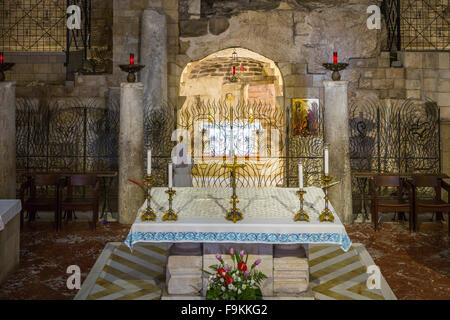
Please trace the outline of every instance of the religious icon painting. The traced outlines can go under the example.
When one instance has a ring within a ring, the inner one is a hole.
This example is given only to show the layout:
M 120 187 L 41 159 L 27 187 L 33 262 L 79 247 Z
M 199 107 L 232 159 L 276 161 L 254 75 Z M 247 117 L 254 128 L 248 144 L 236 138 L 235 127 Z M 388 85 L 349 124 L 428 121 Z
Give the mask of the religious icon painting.
M 294 136 L 309 137 L 319 137 L 320 133 L 320 116 L 319 99 L 293 99 L 292 106 L 292 122 L 293 134 Z

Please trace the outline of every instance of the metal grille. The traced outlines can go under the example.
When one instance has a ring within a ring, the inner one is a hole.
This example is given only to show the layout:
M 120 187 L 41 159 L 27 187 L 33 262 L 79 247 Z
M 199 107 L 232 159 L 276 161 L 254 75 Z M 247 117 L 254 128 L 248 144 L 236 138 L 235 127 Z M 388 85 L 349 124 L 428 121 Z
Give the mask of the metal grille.
M 423 102 L 412 100 L 401 100 L 383 103 L 377 98 L 364 97 L 351 102 L 350 117 L 350 155 L 352 172 L 393 173 L 439 173 L 441 169 L 440 146 L 440 121 L 439 108 L 436 103 L 431 101 Z M 353 176 L 353 198 L 356 211 L 360 210 L 363 214 L 367 215 L 366 200 L 369 196 L 367 179 Z M 427 194 L 433 190 L 421 190 L 422 193 Z
M 413 51 L 431 51 L 450 50 L 450 11 L 449 0 L 384 0 L 383 5 L 383 11 L 385 16 L 388 36 L 388 49 L 392 51 L 394 48 L 398 51 L 402 50 Z
M 57 100 L 56 99 L 18 98 L 17 102 L 16 131 L 17 146 L 16 148 L 18 173 L 43 172 L 79 172 L 81 173 L 118 170 L 118 145 L 119 121 L 118 106 L 114 103 L 105 108 L 100 107 L 98 100 L 92 99 L 77 99 L 73 98 Z
M 66 47 L 66 0 L 20 0 L 16 1 L 4 0 L 0 0 L 0 51 L 13 52 L 58 52 L 65 51 Z

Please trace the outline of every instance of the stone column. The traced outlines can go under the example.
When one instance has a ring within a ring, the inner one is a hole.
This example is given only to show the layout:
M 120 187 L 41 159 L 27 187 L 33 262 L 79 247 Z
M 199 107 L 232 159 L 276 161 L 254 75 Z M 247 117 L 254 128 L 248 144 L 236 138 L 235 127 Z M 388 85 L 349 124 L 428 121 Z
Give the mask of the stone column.
M 119 222 L 123 224 L 132 224 L 135 220 L 138 210 L 142 205 L 144 201 L 144 192 L 140 187 L 128 181 L 129 178 L 138 181 L 142 181 L 144 174 L 144 154 L 143 123 L 143 83 L 121 83 L 120 113 L 119 159 Z
M 0 199 L 16 199 L 16 123 L 16 110 L 15 101 L 16 97 L 15 92 L 15 82 L 0 82 L 0 183 Z
M 167 19 L 165 13 L 158 9 L 144 9 L 142 17 L 141 38 L 140 63 L 146 66 L 140 73 L 140 80 L 144 85 L 144 107 L 149 105 L 153 108 L 160 108 L 163 104 L 167 103 L 168 91 L 167 68 Z
M 348 94 L 348 81 L 324 81 L 325 95 L 324 117 L 325 131 L 325 142 L 329 144 L 329 161 L 330 175 L 337 181 L 341 182 L 329 189 L 330 200 L 339 217 L 343 223 L 351 223 L 353 219 L 352 212 L 352 199 L 351 176 L 350 160 L 349 141 L 349 117 Z

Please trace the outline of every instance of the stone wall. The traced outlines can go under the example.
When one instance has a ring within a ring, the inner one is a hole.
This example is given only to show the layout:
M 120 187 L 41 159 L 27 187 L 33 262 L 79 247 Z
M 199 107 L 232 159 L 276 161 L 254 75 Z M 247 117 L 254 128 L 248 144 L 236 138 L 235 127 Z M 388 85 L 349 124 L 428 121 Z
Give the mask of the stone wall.
M 15 53 L 5 53 L 4 56 L 5 62 L 17 63 L 11 70 L 5 73 L 7 81 L 16 81 L 18 87 L 30 85 L 30 84 L 39 82 L 49 84 L 64 84 L 66 77 L 66 68 L 64 65 L 66 57 L 64 53 L 37 53 L 32 52 L 28 53 L 24 52 L 19 52 Z

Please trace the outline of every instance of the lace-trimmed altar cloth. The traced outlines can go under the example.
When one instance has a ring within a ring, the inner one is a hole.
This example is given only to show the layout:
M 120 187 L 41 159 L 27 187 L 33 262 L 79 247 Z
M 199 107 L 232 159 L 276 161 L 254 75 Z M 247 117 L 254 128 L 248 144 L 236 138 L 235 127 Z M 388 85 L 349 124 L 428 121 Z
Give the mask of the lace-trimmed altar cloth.
M 168 209 L 168 196 L 165 192 L 167 188 L 152 188 L 152 207 L 157 216 L 157 222 L 143 222 L 140 217 L 147 207 L 146 201 L 140 209 L 125 242 L 132 249 L 135 244 L 141 242 L 217 242 L 276 244 L 315 244 L 319 243 L 328 244 L 339 244 L 345 252 L 351 247 L 351 241 L 343 225 L 331 204 L 329 206 L 335 217 L 334 223 L 320 223 L 319 216 L 324 208 L 324 193 L 321 188 L 309 187 L 305 196 L 304 208 L 310 218 L 310 222 L 294 222 L 294 217 L 300 206 L 297 194 L 298 189 L 292 188 L 237 188 L 237 194 L 240 202 L 238 206 L 245 219 L 235 224 L 225 219 L 226 212 L 231 208 L 230 200 L 233 191 L 229 188 L 173 188 L 177 191 L 173 203 L 173 209 L 178 215 L 178 222 L 163 222 L 161 218 Z

